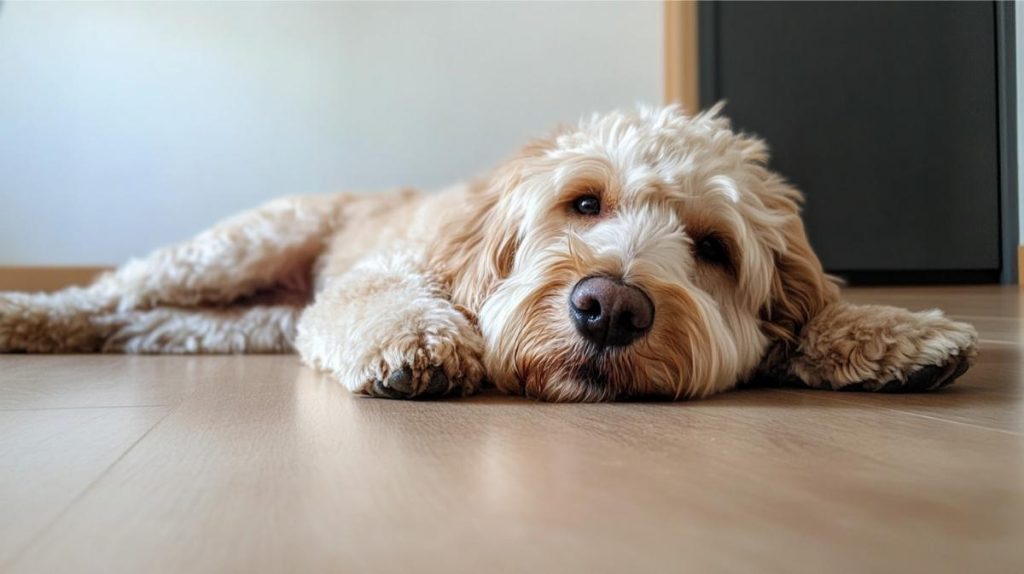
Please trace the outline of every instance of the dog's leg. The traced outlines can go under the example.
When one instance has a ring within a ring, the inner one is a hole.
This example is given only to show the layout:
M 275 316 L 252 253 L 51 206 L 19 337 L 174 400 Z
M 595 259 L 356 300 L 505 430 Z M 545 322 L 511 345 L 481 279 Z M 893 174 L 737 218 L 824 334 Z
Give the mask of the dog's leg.
M 777 180 L 769 180 L 776 188 L 767 198 L 780 213 L 789 213 L 778 228 L 786 240 L 786 247 L 773 254 L 775 276 L 770 283 L 771 302 L 761 310 L 762 328 L 773 341 L 761 365 L 751 378 L 754 384 L 787 384 L 825 389 L 894 392 L 928 391 L 951 384 L 968 369 L 977 353 L 977 333 L 971 325 L 950 320 L 939 311 L 915 312 L 896 307 L 854 304 L 842 301 L 838 282 L 824 273 L 820 262 L 809 244 L 794 198 L 797 193 Z
M 108 352 L 180 354 L 203 353 L 278 353 L 291 351 L 294 339 L 297 321 L 302 311 L 301 307 L 289 305 L 241 305 L 222 308 L 206 308 L 190 309 L 161 307 L 145 310 L 134 310 L 116 313 L 99 318 L 100 327 L 110 333 L 103 339 L 101 351 Z
M 96 323 L 93 319 L 111 311 L 110 306 L 84 288 L 70 288 L 54 294 L 40 293 L 0 293 L 0 352 L 54 353 L 59 352 L 99 352 L 105 338 L 111 331 L 108 327 Z
M 288 197 L 272 201 L 260 207 L 228 219 L 182 244 L 159 250 L 144 258 L 130 261 L 115 272 L 100 279 L 91 289 L 116 300 L 118 309 L 147 308 L 162 305 L 190 306 L 231 303 L 259 290 L 281 286 L 297 290 L 306 289 L 311 262 L 323 250 L 325 240 L 337 224 L 346 196 L 342 195 Z
M 240 303 L 244 309 L 267 292 L 275 292 L 270 304 L 279 306 L 282 292 L 308 297 L 310 292 L 309 277 L 313 260 L 323 250 L 325 240 L 335 228 L 347 195 L 296 197 L 280 199 L 227 220 L 181 244 L 159 250 L 142 259 L 133 260 L 86 287 L 66 289 L 52 294 L 0 293 L 0 352 L 81 352 L 107 350 L 159 352 L 158 339 L 147 339 L 148 343 L 107 345 L 107 340 L 121 332 L 133 332 L 137 340 L 146 339 L 139 329 L 147 325 L 155 330 L 167 322 L 155 318 L 172 315 L 184 321 L 184 311 L 167 311 L 151 314 L 132 312 L 165 307 L 222 307 Z M 257 344 L 250 348 L 232 350 L 258 351 L 281 347 L 279 336 L 273 345 Z M 167 352 L 182 352 L 180 342 L 167 339 Z M 231 323 L 223 313 L 216 323 L 225 329 Z M 210 353 L 224 345 L 199 346 Z M 299 307 L 306 301 L 293 301 L 283 307 Z M 190 336 L 187 329 L 182 336 Z
M 12 293 L 0 295 L 0 351 L 38 353 L 69 352 L 181 353 L 267 353 L 286 352 L 292 349 L 297 321 L 303 306 L 283 304 L 185 308 L 179 307 L 159 307 L 127 310 L 103 309 L 87 312 L 90 304 L 77 302 L 66 293 L 58 295 Z
M 894 307 L 836 302 L 823 309 L 803 329 L 796 352 L 790 357 L 777 378 L 816 388 L 865 391 L 894 392 L 928 391 L 951 384 L 969 368 L 977 353 L 977 333 L 971 325 L 950 320 L 937 310 L 916 312 Z
M 442 287 L 426 270 L 417 257 L 409 254 L 396 253 L 389 256 L 373 257 L 358 264 L 346 274 L 326 285 L 300 319 L 296 347 L 308 364 L 332 374 L 353 392 L 391 398 L 411 398 L 468 394 L 477 391 L 484 375 L 481 359 L 484 344 L 468 313 L 454 305 L 445 297 Z

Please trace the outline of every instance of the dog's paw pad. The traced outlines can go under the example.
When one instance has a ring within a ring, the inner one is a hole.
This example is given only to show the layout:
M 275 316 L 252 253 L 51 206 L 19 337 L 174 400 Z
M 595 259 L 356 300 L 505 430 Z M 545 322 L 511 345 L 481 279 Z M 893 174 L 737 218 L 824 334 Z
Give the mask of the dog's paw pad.
M 883 386 L 879 391 L 896 393 L 913 392 L 924 392 L 938 389 L 950 385 L 968 370 L 971 361 L 965 356 L 954 356 L 945 365 L 932 365 L 924 367 L 910 374 L 905 381 L 892 381 Z
M 410 398 L 415 395 L 415 388 L 413 384 L 413 372 L 408 366 L 391 373 L 386 380 L 375 380 L 370 387 L 370 395 L 383 398 L 394 398 L 399 399 Z
M 375 397 L 397 399 L 417 399 L 438 398 L 448 396 L 456 396 L 462 393 L 462 387 L 457 385 L 450 385 L 448 377 L 440 367 L 432 367 L 423 373 L 414 372 L 408 365 L 389 374 L 386 380 L 375 380 L 369 387 L 369 394 Z
M 932 391 L 952 384 L 970 368 L 971 361 L 969 357 L 960 355 L 951 357 L 944 365 L 928 365 L 913 372 L 904 380 L 893 380 L 885 382 L 871 381 L 857 383 L 843 386 L 838 390 L 855 392 L 860 391 L 890 393 L 911 393 Z

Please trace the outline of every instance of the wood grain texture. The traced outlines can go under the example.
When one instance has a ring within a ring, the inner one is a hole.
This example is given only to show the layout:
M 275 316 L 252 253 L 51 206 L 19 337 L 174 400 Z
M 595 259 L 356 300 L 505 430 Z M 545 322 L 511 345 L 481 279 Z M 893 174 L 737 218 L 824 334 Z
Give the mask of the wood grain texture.
M 106 410 L 171 409 L 130 449 L 144 424 L 119 434 L 81 426 L 74 439 L 58 435 L 39 450 L 40 434 L 25 419 L 3 426 L 3 452 L 36 452 L 37 460 L 87 461 L 89 451 L 122 452 L 80 496 L 44 503 L 34 497 L 1 513 L 14 558 L 0 569 L 12 572 L 190 572 L 337 571 L 366 572 L 866 572 L 1021 572 L 1024 564 L 1024 362 L 1020 342 L 1022 292 L 1014 286 L 928 289 L 860 289 L 847 292 L 857 301 L 943 307 L 975 318 L 984 339 L 978 364 L 953 388 L 926 395 L 886 395 L 762 389 L 733 392 L 696 402 L 556 405 L 486 394 L 466 400 L 409 402 L 356 398 L 290 356 L 208 357 L 0 357 L 0 373 L 17 373 L 14 384 L 2 377 L 3 415 L 66 417 L 71 426 L 84 406 L 108 405 Z M 54 468 L 38 462 L 19 471 L 18 485 L 43 481 Z M 19 490 L 1 481 L 0 501 L 20 498 Z M 56 518 L 42 531 L 31 520 L 36 511 Z

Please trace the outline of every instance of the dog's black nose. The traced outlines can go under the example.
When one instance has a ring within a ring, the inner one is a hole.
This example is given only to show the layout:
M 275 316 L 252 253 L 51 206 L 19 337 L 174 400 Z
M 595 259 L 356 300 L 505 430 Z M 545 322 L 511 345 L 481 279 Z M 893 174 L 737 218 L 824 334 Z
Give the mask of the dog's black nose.
M 637 339 L 649 330 L 653 322 L 654 306 L 649 297 L 640 289 L 609 277 L 588 277 L 577 283 L 570 296 L 569 311 L 579 333 L 589 340 L 601 346 L 625 346 Z

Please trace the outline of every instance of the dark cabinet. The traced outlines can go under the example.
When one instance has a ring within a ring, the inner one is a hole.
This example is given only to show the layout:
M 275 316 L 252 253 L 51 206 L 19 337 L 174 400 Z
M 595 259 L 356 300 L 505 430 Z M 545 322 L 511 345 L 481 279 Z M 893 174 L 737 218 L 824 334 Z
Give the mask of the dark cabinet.
M 827 269 L 861 282 L 998 281 L 1007 264 L 1004 226 L 1016 222 L 1002 221 L 1008 192 L 1015 194 L 1012 148 L 1014 133 L 1006 108 L 1013 91 L 999 70 L 1012 55 L 999 33 L 1006 12 L 992 2 L 827 3 L 725 2 L 700 5 L 701 104 L 705 107 L 721 99 L 727 100 L 726 113 L 738 128 L 765 137 L 772 151 L 772 166 L 796 184 L 806 195 L 805 218 L 811 241 Z

